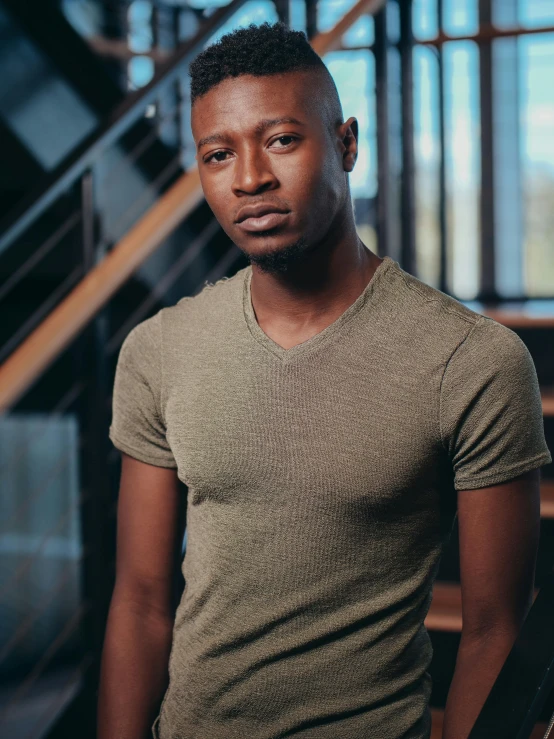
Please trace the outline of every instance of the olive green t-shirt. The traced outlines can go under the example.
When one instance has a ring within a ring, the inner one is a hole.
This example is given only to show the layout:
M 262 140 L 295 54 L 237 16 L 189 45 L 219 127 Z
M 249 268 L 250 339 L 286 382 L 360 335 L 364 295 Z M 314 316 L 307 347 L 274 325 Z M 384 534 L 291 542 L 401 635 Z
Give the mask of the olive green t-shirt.
M 275 739 L 295 735 L 317 739 L 426 739 L 430 736 L 431 644 L 424 624 L 442 548 L 453 526 L 457 491 L 494 485 L 552 461 L 545 439 L 538 380 L 532 358 L 518 334 L 413 277 L 386 256 L 361 295 L 337 320 L 315 336 L 287 350 L 268 338 L 257 322 L 250 298 L 251 265 L 143 321 L 129 333 L 120 351 L 115 380 L 110 438 L 117 448 L 146 463 L 175 469 L 187 488 L 187 544 L 183 567 L 186 586 L 176 614 L 169 668 L 170 681 L 152 732 L 161 739 Z

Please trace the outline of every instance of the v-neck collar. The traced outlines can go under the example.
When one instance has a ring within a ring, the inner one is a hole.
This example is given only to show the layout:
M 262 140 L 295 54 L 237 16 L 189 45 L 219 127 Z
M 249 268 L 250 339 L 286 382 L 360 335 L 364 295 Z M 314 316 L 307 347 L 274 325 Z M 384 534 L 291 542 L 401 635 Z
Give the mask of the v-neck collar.
M 382 261 L 379 265 L 361 294 L 334 322 L 307 340 L 288 349 L 284 348 L 270 338 L 262 329 L 257 321 L 253 307 L 251 297 L 252 265 L 245 267 L 243 282 L 243 313 L 248 328 L 252 336 L 267 350 L 283 361 L 287 361 L 310 353 L 317 348 L 331 341 L 340 334 L 342 327 L 362 311 L 375 294 L 376 289 L 389 269 L 396 263 L 390 256 L 384 256 Z

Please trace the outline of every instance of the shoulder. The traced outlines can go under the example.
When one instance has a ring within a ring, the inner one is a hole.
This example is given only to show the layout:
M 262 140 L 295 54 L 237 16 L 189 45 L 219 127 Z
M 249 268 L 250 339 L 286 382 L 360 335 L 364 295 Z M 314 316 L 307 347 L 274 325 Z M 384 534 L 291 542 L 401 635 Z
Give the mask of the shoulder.
M 535 393 L 537 382 L 536 368 L 528 347 L 516 332 L 488 317 L 482 316 L 465 338 L 454 350 L 445 369 L 445 379 L 454 387 L 459 387 L 462 382 L 467 387 L 480 381 L 482 385 L 494 381 L 497 388 L 513 386 L 523 393 L 527 389 Z
M 440 319 L 441 327 L 450 324 L 468 332 L 479 321 L 482 315 L 471 309 L 455 298 L 424 282 L 400 267 L 396 261 L 391 266 L 391 272 L 395 279 L 395 298 L 399 309 L 416 315 L 424 319 L 432 318 L 436 320 Z
M 141 364 L 146 363 L 159 354 L 161 334 L 160 327 L 161 311 L 158 311 L 156 314 L 140 322 L 133 327 L 126 336 L 121 346 L 120 353 L 120 362 L 126 363 L 130 361 L 137 362 Z
M 232 277 L 224 277 L 213 283 L 205 282 L 201 289 L 196 295 L 183 297 L 175 305 L 164 308 L 160 311 L 160 325 L 164 338 L 171 338 L 177 331 L 181 337 L 184 332 L 203 332 L 210 329 L 212 325 L 221 323 L 237 313 L 236 309 L 242 305 L 242 296 L 245 274 L 249 267 L 238 270 Z
M 383 301 L 386 309 L 386 322 L 389 336 L 400 342 L 402 346 L 409 349 L 415 359 L 423 356 L 432 356 L 443 365 L 452 354 L 468 337 L 484 317 L 455 298 L 424 282 L 403 269 L 396 261 L 391 260 L 384 281 L 387 292 L 387 299 Z
M 426 332 L 430 332 L 435 338 L 439 337 L 449 344 L 452 354 L 462 348 L 478 355 L 496 353 L 503 356 L 521 355 L 527 353 L 527 348 L 516 332 L 495 320 L 473 310 L 455 298 L 425 283 L 404 270 L 395 262 L 392 266 L 391 272 L 396 280 L 394 284 L 394 300 L 403 320 L 413 323 L 419 323 Z
M 125 357 L 137 356 L 137 360 L 148 359 L 151 352 L 158 354 L 167 346 L 176 340 L 192 334 L 206 332 L 212 326 L 233 313 L 230 308 L 242 298 L 242 291 L 244 274 L 247 268 L 243 268 L 231 277 L 224 277 L 214 283 L 205 283 L 196 295 L 183 297 L 174 305 L 162 308 L 153 315 L 135 325 L 126 336 L 121 348 L 121 354 Z
M 496 363 L 514 360 L 519 361 L 531 356 L 527 346 L 515 331 L 489 317 L 480 314 L 480 318 L 466 338 L 463 348 L 475 357 L 483 360 L 494 359 Z

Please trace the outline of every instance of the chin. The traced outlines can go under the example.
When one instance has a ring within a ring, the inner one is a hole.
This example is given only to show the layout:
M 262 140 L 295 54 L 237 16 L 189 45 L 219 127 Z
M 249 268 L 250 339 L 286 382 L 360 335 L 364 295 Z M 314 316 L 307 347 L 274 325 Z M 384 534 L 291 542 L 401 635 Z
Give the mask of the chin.
M 302 260 L 306 251 L 307 243 L 304 237 L 300 237 L 292 241 L 290 239 L 280 245 L 275 244 L 270 232 L 261 232 L 256 235 L 256 239 L 259 239 L 258 248 L 245 248 L 237 243 L 238 248 L 243 252 L 250 262 L 258 267 L 263 271 L 271 273 L 283 273 Z

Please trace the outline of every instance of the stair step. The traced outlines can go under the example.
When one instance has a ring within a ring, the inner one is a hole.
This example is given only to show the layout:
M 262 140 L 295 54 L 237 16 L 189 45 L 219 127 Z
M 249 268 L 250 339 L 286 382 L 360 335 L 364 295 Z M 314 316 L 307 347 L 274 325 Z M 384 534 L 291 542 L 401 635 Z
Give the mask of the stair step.
M 461 632 L 462 627 L 461 592 L 460 585 L 456 583 L 434 582 L 432 601 L 429 611 L 425 620 L 425 625 L 428 630 L 447 632 Z
M 432 726 L 431 739 L 442 739 L 443 718 L 444 714 L 443 709 L 435 708 L 431 708 L 432 720 Z M 547 727 L 547 723 L 538 722 L 535 726 L 530 738 L 531 739 L 543 739 Z
M 523 301 L 510 301 L 503 303 L 501 307 L 492 307 L 477 301 L 461 301 L 472 309 L 512 329 L 525 328 L 554 328 L 554 300 L 535 300 L 531 299 Z
M 546 416 L 554 416 L 554 387 L 541 387 L 541 394 L 543 413 Z
M 543 481 L 541 483 L 541 518 L 554 518 L 554 481 Z
M 431 605 L 424 623 L 427 629 L 433 631 L 448 632 L 452 633 L 461 632 L 462 628 L 462 603 L 461 588 L 459 584 L 455 583 L 436 581 L 434 585 Z M 535 588 L 534 595 L 534 599 L 539 591 Z

